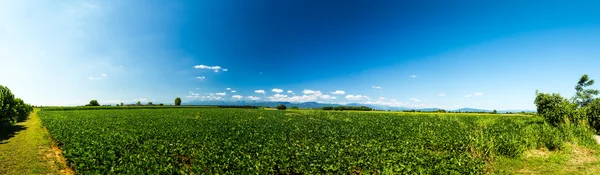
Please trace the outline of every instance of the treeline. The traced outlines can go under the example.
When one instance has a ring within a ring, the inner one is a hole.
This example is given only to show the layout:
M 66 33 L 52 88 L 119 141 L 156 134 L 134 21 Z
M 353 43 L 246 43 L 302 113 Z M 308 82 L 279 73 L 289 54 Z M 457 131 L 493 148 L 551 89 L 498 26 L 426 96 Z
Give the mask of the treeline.
M 0 85 L 0 125 L 5 126 L 3 125 L 8 125 L 17 122 L 22 121 L 28 117 L 29 113 L 33 111 L 33 106 L 26 103 L 21 99 L 14 96 L 9 88 L 5 86 Z
M 594 80 L 589 79 L 588 75 L 583 75 L 575 86 L 576 94 L 570 99 L 565 98 L 557 93 L 540 93 L 536 90 L 536 97 L 534 102 L 537 108 L 537 113 L 544 118 L 549 123 L 555 126 L 564 125 L 588 126 L 596 130 L 596 132 L 600 132 L 600 99 L 595 96 L 599 94 L 599 90 L 586 88 L 594 84 Z
M 331 110 L 342 111 L 346 110 L 361 111 L 373 111 L 373 109 L 369 107 L 365 106 L 338 106 L 334 107 L 330 106 L 326 106 L 321 109 L 326 110 Z

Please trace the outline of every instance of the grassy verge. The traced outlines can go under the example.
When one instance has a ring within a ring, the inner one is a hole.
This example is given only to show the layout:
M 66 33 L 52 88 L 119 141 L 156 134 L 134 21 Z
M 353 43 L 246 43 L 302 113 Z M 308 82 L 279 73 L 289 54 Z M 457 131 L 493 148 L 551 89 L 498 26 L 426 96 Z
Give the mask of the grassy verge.
M 50 143 L 48 133 L 43 129 L 41 121 L 37 115 L 37 109 L 29 117 L 29 119 L 23 122 L 16 124 L 15 127 L 21 128 L 20 130 L 15 132 L 10 138 L 7 138 L 0 143 L 0 174 L 60 174 L 56 167 L 57 167 L 52 159 L 45 155 L 52 151 L 50 149 L 51 141 Z
M 550 151 L 546 149 L 530 150 L 526 151 L 522 157 L 518 158 L 509 158 L 499 157 L 494 163 L 494 169 L 493 174 L 572 174 L 600 174 L 600 146 L 585 147 L 573 144 L 567 144 L 565 149 L 558 151 Z

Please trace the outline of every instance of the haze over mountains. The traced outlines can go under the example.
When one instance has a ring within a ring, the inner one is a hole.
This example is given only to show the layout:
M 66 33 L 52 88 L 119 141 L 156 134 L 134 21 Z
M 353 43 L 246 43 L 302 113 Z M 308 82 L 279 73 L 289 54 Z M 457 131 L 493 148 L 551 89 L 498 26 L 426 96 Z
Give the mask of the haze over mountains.
M 276 102 L 254 101 L 222 101 L 208 100 L 206 101 L 196 100 L 194 101 L 184 102 L 183 105 L 239 105 L 260 106 L 264 106 L 275 107 L 278 105 L 283 104 L 288 107 L 311 108 L 321 108 L 327 106 L 366 106 L 374 109 L 381 110 L 399 110 L 397 111 L 406 110 L 411 110 L 413 109 L 423 111 L 437 111 L 442 108 L 416 108 L 400 107 L 396 107 L 381 105 L 376 105 L 355 103 L 351 103 L 343 105 L 341 104 L 335 104 L 312 102 L 295 103 L 287 102 Z M 495 109 L 488 109 L 466 108 L 459 108 L 461 109 L 447 110 L 445 111 L 476 112 L 490 112 Z M 512 110 L 498 110 L 499 113 L 514 112 L 519 112 L 523 111 L 528 112 L 536 112 L 531 110 L 523 110 L 516 109 Z

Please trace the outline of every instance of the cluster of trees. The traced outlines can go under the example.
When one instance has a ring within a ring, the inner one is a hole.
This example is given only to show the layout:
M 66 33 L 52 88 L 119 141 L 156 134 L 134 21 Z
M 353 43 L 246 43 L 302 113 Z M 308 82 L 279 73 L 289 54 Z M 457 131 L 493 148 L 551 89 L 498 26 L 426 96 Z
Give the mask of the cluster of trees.
M 537 113 L 544 118 L 549 123 L 556 126 L 563 124 L 588 125 L 597 131 L 600 131 L 600 99 L 595 97 L 599 94 L 599 90 L 587 88 L 594 84 L 594 80 L 590 79 L 587 75 L 583 75 L 580 79 L 575 87 L 577 93 L 570 99 L 565 98 L 557 93 L 540 93 L 536 90 L 536 97 L 534 102 L 537 108 Z
M 321 109 L 326 110 L 333 110 L 340 111 L 347 110 L 364 111 L 373 111 L 373 109 L 369 107 L 365 106 L 338 106 L 334 107 L 330 106 L 326 106 Z
M 8 87 L 0 85 L 0 125 L 4 125 L 14 123 L 26 119 L 29 113 L 33 111 L 33 106 L 26 103 L 21 99 L 14 96 Z
M 275 109 L 280 110 L 285 110 L 288 108 L 283 104 L 281 104 L 275 107 L 277 108 Z

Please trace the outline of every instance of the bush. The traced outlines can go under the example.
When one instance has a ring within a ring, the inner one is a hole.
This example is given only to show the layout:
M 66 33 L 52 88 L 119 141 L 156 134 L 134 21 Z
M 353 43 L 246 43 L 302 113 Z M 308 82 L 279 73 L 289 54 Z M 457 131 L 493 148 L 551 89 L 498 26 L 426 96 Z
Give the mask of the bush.
M 180 106 L 182 101 L 180 97 L 177 97 L 174 101 L 174 103 L 176 106 Z
M 300 108 L 296 106 L 292 106 L 294 107 L 291 107 L 291 109 L 296 109 L 296 110 Z
M 560 94 L 552 93 L 554 94 L 542 93 L 537 93 L 536 96 L 535 103 L 537 107 L 537 113 L 541 116 L 550 124 L 557 126 L 560 124 L 570 123 L 579 124 L 582 119 L 584 118 L 583 114 L 584 108 L 580 109 L 577 108 L 577 105 L 564 98 Z
M 11 123 L 13 120 L 14 122 L 15 111 L 14 109 L 15 105 L 14 96 L 8 87 L 0 85 L 0 125 Z
M 281 104 L 276 107 L 278 110 L 286 110 L 287 107 L 283 104 Z
M 590 127 L 596 130 L 596 132 L 600 131 L 600 99 L 596 99 L 589 103 L 586 110 L 586 115 L 588 123 Z

